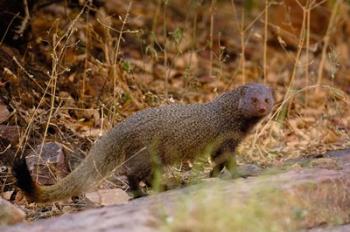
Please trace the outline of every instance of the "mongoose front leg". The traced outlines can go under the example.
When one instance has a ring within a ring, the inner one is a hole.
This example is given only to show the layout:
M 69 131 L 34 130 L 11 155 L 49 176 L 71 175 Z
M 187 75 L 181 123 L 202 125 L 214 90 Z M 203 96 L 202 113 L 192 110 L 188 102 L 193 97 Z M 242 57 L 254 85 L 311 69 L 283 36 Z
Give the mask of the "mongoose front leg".
M 233 178 L 255 176 L 261 173 L 262 169 L 260 167 L 253 164 L 247 164 L 240 166 L 238 166 L 236 162 L 235 151 L 236 146 L 237 146 L 234 140 L 227 140 L 222 144 L 216 152 L 211 156 L 215 163 L 215 165 L 210 173 L 210 177 L 214 177 L 218 176 L 225 166 L 230 173 Z
M 224 167 L 230 172 L 233 177 L 234 177 L 238 176 L 237 171 L 237 167 L 235 155 L 235 149 L 237 145 L 237 143 L 232 139 L 223 142 L 219 148 L 213 153 L 212 158 L 215 163 L 214 167 L 210 173 L 210 177 L 213 177 L 218 176 Z

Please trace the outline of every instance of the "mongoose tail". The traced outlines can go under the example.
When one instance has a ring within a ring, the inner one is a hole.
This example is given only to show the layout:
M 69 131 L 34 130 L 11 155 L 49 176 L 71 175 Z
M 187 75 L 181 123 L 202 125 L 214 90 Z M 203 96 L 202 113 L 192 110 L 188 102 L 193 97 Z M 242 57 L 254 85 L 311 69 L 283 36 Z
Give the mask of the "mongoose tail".
M 14 163 L 12 169 L 14 175 L 16 179 L 16 185 L 24 192 L 27 199 L 31 201 L 38 201 L 37 197 L 40 195 L 40 189 L 34 181 L 33 181 L 26 162 L 25 158 L 17 158 Z
M 77 174 L 69 175 L 56 183 L 56 184 L 49 186 L 43 186 L 36 184 L 32 178 L 28 167 L 25 158 L 18 158 L 14 162 L 12 170 L 14 175 L 16 178 L 16 185 L 22 190 L 26 197 L 28 201 L 33 202 L 44 203 L 56 201 L 60 200 L 65 199 L 72 196 L 77 196 L 83 192 L 86 188 L 84 187 L 89 185 L 84 181 L 84 177 L 79 179 L 79 181 L 76 180 Z M 79 169 L 75 169 L 72 173 L 76 172 L 77 173 Z
M 24 157 L 15 159 L 12 170 L 17 181 L 17 185 L 24 193 L 28 200 L 41 203 L 52 202 L 69 198 L 73 196 L 77 196 L 89 190 L 109 174 L 125 160 L 122 144 L 125 144 L 124 136 L 125 128 L 115 127 L 108 132 L 97 141 L 91 148 L 88 155 L 86 157 L 72 172 L 53 185 L 47 186 L 37 185 L 32 178 Z

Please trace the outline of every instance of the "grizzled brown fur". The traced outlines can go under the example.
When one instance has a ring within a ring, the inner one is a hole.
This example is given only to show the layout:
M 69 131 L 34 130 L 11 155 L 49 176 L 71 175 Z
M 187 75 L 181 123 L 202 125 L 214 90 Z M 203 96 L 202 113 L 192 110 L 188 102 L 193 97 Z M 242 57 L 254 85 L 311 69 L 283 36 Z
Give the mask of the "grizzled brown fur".
M 161 166 L 170 165 L 185 159 L 192 160 L 202 152 L 209 145 L 214 145 L 213 156 L 216 165 L 211 175 L 217 174 L 224 166 L 229 167 L 228 161 L 234 159 L 234 152 L 236 147 L 259 120 L 271 112 L 274 101 L 271 89 L 261 84 L 254 83 L 241 86 L 231 91 L 226 92 L 209 103 L 184 105 L 176 104 L 147 109 L 136 113 L 117 125 L 97 141 L 92 147 L 88 155 L 78 167 L 66 177 L 51 186 L 39 186 L 33 182 L 24 161 L 16 161 L 13 169 L 16 177 L 18 186 L 24 191 L 29 199 L 38 202 L 50 202 L 78 195 L 88 190 L 114 170 L 122 167 L 128 177 L 131 189 L 138 190 L 139 181 L 147 179 L 152 173 L 152 167 L 155 155 Z

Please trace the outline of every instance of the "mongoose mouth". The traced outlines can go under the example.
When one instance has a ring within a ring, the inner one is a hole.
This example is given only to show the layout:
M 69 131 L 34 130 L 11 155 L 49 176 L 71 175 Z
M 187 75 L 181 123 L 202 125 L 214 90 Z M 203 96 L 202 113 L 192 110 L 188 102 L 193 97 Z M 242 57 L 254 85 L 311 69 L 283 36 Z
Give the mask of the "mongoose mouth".
M 269 114 L 270 114 L 271 110 L 272 109 L 268 106 L 263 106 L 265 107 L 260 108 L 257 110 L 257 114 L 260 116 L 265 116 Z
M 267 114 L 268 112 L 266 107 L 260 107 L 257 111 L 259 115 L 262 115 L 263 116 Z

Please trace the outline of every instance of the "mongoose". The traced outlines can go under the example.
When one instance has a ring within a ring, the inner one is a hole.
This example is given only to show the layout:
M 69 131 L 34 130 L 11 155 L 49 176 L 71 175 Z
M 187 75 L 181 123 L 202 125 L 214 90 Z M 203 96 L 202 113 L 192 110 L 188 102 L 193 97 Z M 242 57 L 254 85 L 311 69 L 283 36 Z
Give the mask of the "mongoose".
M 24 158 L 14 162 L 13 170 L 18 186 L 22 189 L 29 200 L 37 202 L 52 202 L 81 194 L 88 190 L 114 170 L 122 166 L 126 172 L 131 190 L 138 191 L 139 181 L 148 179 L 152 174 L 152 167 L 155 156 L 161 166 L 171 165 L 182 160 L 192 160 L 210 146 L 212 147 L 212 156 L 216 165 L 210 175 L 214 175 L 225 167 L 230 168 L 230 160 L 234 160 L 234 151 L 237 146 L 258 121 L 271 112 L 274 102 L 271 89 L 262 84 L 254 83 L 241 86 L 233 90 L 224 93 L 209 103 L 184 105 L 180 104 L 173 104 L 139 111 L 118 124 L 96 142 L 80 165 L 67 176 L 51 186 L 39 186 L 32 179 Z

